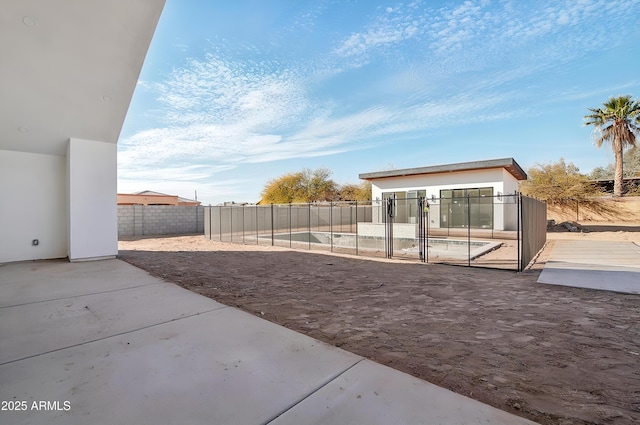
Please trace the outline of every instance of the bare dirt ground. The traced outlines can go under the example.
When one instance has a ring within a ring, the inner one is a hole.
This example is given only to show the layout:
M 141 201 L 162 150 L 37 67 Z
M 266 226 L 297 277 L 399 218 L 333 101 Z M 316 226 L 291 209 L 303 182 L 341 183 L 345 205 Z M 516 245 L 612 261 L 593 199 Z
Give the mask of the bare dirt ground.
M 531 271 L 519 272 L 416 263 L 291 250 L 287 248 L 235 245 L 205 240 L 201 235 L 120 241 L 120 258 L 146 270 L 151 274 L 227 304 L 462 394 L 543 424 L 623 424 L 640 423 L 640 296 L 585 289 L 542 285 L 535 283 L 550 248 L 556 239 L 577 238 L 640 241 L 640 226 L 590 223 L 582 232 L 567 232 L 560 228 L 548 234 L 549 243 Z

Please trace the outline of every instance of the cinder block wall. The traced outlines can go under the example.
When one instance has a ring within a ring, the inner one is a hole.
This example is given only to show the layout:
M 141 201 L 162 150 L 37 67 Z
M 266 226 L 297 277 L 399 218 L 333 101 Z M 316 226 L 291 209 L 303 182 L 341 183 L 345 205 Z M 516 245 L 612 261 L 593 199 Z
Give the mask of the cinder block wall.
M 204 234 L 204 206 L 156 206 L 156 205 L 144 206 L 140 205 L 128 206 L 119 205 L 118 208 L 118 236 L 135 236 L 158 235 L 185 234 Z

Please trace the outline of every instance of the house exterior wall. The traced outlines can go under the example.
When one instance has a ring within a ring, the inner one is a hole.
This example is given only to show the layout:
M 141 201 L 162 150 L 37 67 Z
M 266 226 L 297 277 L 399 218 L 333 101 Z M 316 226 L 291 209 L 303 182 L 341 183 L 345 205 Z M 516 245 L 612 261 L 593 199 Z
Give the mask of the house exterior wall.
M 440 198 L 440 190 L 492 187 L 494 196 L 517 193 L 518 180 L 503 168 L 489 169 L 458 171 L 444 173 L 389 177 L 372 180 L 372 200 L 382 199 L 385 192 L 397 192 L 404 191 L 425 190 L 427 199 Z M 495 230 L 515 230 L 517 225 L 517 208 L 514 197 L 503 196 L 502 199 L 495 197 L 493 224 Z M 439 201 L 430 201 L 429 217 L 431 226 L 435 228 L 443 227 L 445 223 L 440 223 L 440 208 Z M 378 222 L 382 221 L 381 217 L 382 211 L 374 214 Z
M 499 191 L 505 194 L 505 179 L 509 178 L 515 182 L 515 186 L 517 189 L 517 180 L 503 169 L 489 169 L 487 170 L 481 170 L 463 171 L 440 174 L 418 175 L 394 177 L 372 180 L 372 193 L 373 199 L 382 199 L 382 192 L 421 190 L 427 190 L 427 198 L 435 197 L 440 198 L 440 190 L 482 187 L 494 187 L 494 195 Z
M 68 239 L 68 256 L 70 261 L 79 261 L 114 257 L 118 254 L 117 223 L 117 196 L 116 192 L 117 172 L 116 160 L 117 152 L 117 144 L 71 138 L 68 145 L 67 158 Z
M 513 196 L 509 196 L 503 199 L 503 206 L 504 228 L 508 230 L 513 230 L 517 229 L 518 223 L 518 209 L 515 197 Z M 519 181 L 513 177 L 510 173 L 503 169 L 504 180 L 504 188 L 503 193 L 508 195 L 517 193 L 519 188 Z
M 0 216 L 0 262 L 18 261 L 69 257 L 71 261 L 114 257 L 117 253 L 116 174 L 116 144 L 74 139 L 70 139 L 66 158 L 61 156 L 8 151 L 0 151 L 0 197 L 3 201 Z M 37 245 L 31 244 L 34 239 L 39 240 Z
M 518 192 L 519 186 L 519 180 L 515 179 L 506 169 L 502 169 L 503 179 L 502 178 L 503 186 L 503 194 L 513 194 Z
M 38 154 L 0 150 L 0 263 L 15 261 L 60 258 L 66 257 L 67 253 L 66 199 L 65 180 L 65 158 L 61 156 Z M 33 239 L 38 239 L 38 245 L 32 245 Z

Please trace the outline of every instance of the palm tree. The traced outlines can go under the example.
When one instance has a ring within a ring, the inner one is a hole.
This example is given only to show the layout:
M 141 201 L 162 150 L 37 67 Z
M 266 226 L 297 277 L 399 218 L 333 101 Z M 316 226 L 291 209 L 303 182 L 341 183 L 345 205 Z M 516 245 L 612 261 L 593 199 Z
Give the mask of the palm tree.
M 613 97 L 603 104 L 604 108 L 588 108 L 591 113 L 585 116 L 585 125 L 591 125 L 595 126 L 594 137 L 597 148 L 601 147 L 604 142 L 610 142 L 615 156 L 614 192 L 614 196 L 618 197 L 622 196 L 623 162 L 623 152 L 626 147 L 632 147 L 636 145 L 636 137 L 640 136 L 640 102 L 636 100 L 632 100 L 631 95 L 623 96 Z

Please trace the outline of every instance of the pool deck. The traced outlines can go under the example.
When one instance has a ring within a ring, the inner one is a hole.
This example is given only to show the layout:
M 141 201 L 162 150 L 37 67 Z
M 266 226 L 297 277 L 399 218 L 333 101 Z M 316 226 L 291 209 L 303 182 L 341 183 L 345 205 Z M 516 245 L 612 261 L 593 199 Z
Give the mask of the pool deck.
M 538 279 L 538 283 L 568 286 L 635 294 L 640 294 L 640 245 L 631 242 L 557 240 L 554 245 L 550 257 Z
M 25 410 L 0 411 L 0 424 L 66 424 L 155 424 L 243 424 L 341 424 L 467 424 L 524 425 L 532 422 L 387 367 L 155 278 L 119 259 L 81 263 L 49 261 L 0 264 L 0 399 Z

